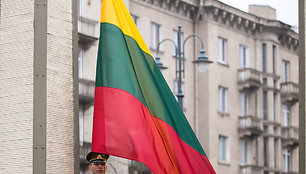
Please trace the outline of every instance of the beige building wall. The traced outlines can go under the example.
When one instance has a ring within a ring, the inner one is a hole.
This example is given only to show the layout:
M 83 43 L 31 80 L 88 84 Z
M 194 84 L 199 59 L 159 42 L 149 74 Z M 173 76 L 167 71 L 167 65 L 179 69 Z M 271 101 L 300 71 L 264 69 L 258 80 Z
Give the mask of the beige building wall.
M 1 155 L 0 160 L 0 171 L 6 173 L 14 173 L 15 169 L 9 166 L 13 165 L 18 166 L 26 173 L 32 173 L 33 147 L 33 74 L 34 30 L 33 28 L 34 12 L 33 0 L 28 0 L 26 1 L 9 1 L 1 2 L 0 31 L 0 60 L 1 68 L 0 79 L 1 83 L 0 94 L 1 114 L 0 125 L 0 151 Z
M 73 13 L 72 9 L 73 5 L 73 1 L 51 0 L 53 1 L 48 1 L 47 8 L 48 13 L 47 44 L 47 126 L 47 138 L 46 136 L 47 144 L 47 173 L 74 173 L 75 167 L 74 161 L 76 160 L 74 154 L 75 154 L 74 147 L 78 142 L 74 140 L 76 139 L 78 134 L 74 126 L 78 117 L 74 112 L 75 91 L 77 92 L 74 85 L 77 81 L 77 79 L 74 75 L 73 63 L 76 59 L 73 56 L 73 50 L 76 49 L 73 44 L 73 33 L 77 29 L 73 27 Z
M 1 81 L 0 96 L 1 111 L 0 128 L 0 150 L 1 154 L 0 161 L 0 173 L 16 173 L 17 170 L 27 174 L 34 173 L 77 173 L 79 161 L 75 156 L 75 147 L 78 137 L 78 132 L 75 126 L 78 122 L 77 118 L 75 100 L 78 100 L 75 85 L 77 79 L 74 75 L 74 64 L 76 56 L 73 52 L 77 45 L 73 43 L 73 32 L 77 32 L 73 26 L 73 16 L 77 14 L 73 11 L 73 7 L 76 7 L 73 1 L 50 1 L 28 0 L 26 1 L 1 1 L 0 32 L 0 57 L 1 70 L 0 77 Z
M 249 5 L 249 13 L 266 19 L 276 20 L 276 10 L 273 8 L 269 6 L 262 7 L 261 5 Z

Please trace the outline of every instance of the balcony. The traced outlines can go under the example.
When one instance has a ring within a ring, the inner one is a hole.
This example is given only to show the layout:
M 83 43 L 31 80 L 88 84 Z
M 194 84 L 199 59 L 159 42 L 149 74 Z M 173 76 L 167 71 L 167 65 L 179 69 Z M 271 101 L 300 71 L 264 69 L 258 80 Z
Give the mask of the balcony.
M 88 164 L 88 161 L 86 159 L 87 154 L 91 151 L 91 143 L 87 142 L 83 142 L 82 146 L 81 144 L 80 147 L 80 163 L 86 165 Z
M 298 145 L 299 141 L 299 130 L 298 128 L 293 126 L 288 126 L 290 127 L 282 127 L 282 133 L 281 137 L 282 139 L 282 143 L 284 147 L 296 147 Z
M 300 174 L 297 172 L 290 171 L 288 172 L 282 172 L 282 174 Z
M 248 68 L 243 68 L 238 70 L 238 82 L 239 90 L 250 89 L 258 89 L 260 86 L 261 85 L 260 80 L 260 72 L 254 69 Z
M 98 40 L 99 36 L 99 22 L 94 20 L 90 19 L 80 16 L 78 16 L 78 28 L 79 38 L 81 42 L 88 43 Z
M 79 100 L 82 102 L 89 103 L 94 101 L 95 86 L 95 82 L 90 80 L 83 79 L 79 79 Z
M 257 166 L 259 165 L 247 164 L 243 164 L 245 165 L 240 165 L 240 174 L 262 174 L 262 171 L 263 167 Z
M 258 118 L 254 116 L 248 115 L 246 116 L 239 116 L 239 125 L 238 132 L 239 130 L 239 135 L 241 138 L 244 137 L 256 137 L 260 135 L 263 131 L 263 126 L 262 121 Z
M 287 103 L 292 104 L 296 103 L 299 99 L 299 85 L 297 83 L 291 82 L 284 82 L 282 83 L 281 84 L 281 99 L 283 103 Z

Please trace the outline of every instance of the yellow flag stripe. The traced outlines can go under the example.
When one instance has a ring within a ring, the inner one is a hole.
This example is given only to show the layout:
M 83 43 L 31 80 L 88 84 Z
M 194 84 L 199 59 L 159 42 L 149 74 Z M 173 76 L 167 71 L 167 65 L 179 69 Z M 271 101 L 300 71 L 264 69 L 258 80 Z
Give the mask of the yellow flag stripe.
M 122 32 L 126 35 L 131 37 L 135 39 L 141 49 L 148 54 L 152 56 L 149 50 L 141 36 L 137 28 L 124 3 L 122 0 L 102 0 L 101 13 L 101 18 L 100 23 L 109 23 L 115 25 L 120 28 Z

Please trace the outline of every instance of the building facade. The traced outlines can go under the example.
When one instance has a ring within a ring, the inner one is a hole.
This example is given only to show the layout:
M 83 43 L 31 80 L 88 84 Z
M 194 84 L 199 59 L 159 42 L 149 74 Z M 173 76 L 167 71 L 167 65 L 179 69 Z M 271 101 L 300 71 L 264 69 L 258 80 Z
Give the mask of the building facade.
M 178 26 L 182 26 L 183 49 L 184 55 L 183 98 L 183 109 L 187 118 L 217 173 L 262 174 L 281 174 L 288 173 L 292 174 L 298 172 L 298 100 L 299 96 L 298 79 L 298 36 L 289 25 L 276 20 L 276 11 L 272 7 L 251 5 L 248 13 L 239 10 L 215 0 L 126 0 L 125 2 L 141 34 L 153 56 L 157 56 L 157 49 L 159 49 L 159 56 L 163 66 L 161 70 L 169 86 L 175 95 L 177 94 L 176 59 L 173 43 L 164 41 L 160 46 L 159 42 L 166 38 L 172 39 L 177 45 Z M 78 0 L 79 52 L 79 112 L 81 173 L 88 173 L 85 157 L 90 150 L 91 142 L 95 72 L 99 32 L 100 0 Z M 109 173 L 150 173 L 144 166 L 138 163 L 118 158 L 112 157 L 109 166 Z M 204 48 L 209 58 L 213 62 L 205 72 L 200 65 L 194 63 L 201 49 L 201 43 L 197 37 L 188 37 L 193 33 L 198 34 L 204 41 Z
M 76 3 L 73 1 L 62 1 L 56 0 L 52 1 L 36 0 L 18 0 L 16 1 L 0 1 L 0 76 L 1 85 L 0 90 L 0 106 L 1 110 L 0 125 L 0 173 L 11 173 L 40 174 L 75 173 L 79 171 L 79 151 L 78 142 L 74 140 L 79 138 L 79 131 L 76 123 L 78 123 L 78 97 L 77 85 L 78 81 L 75 65 L 77 58 L 77 53 L 73 50 L 78 48 L 77 41 L 77 28 L 76 23 L 73 18 L 76 14 Z

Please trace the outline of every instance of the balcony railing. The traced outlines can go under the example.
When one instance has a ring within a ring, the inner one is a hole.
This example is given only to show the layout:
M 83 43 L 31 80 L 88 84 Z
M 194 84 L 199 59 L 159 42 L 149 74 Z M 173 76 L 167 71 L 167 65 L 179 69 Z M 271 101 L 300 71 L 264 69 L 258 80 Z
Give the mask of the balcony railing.
M 239 116 L 239 126 L 238 130 L 241 138 L 242 137 L 248 136 L 251 137 L 256 137 L 260 135 L 263 131 L 263 126 L 262 121 L 258 118 L 254 116 L 248 115 L 246 116 Z
M 285 103 L 290 103 L 292 104 L 298 101 L 299 97 L 299 85 L 297 83 L 291 82 L 285 82 L 281 83 L 281 94 L 282 102 Z
M 261 84 L 260 81 L 260 72 L 254 69 L 248 68 L 243 68 L 238 70 L 238 81 L 239 89 L 251 89 L 255 88 L 255 89 L 259 88 Z
M 80 163 L 82 164 L 86 164 L 88 163 L 86 159 L 87 154 L 91 151 L 91 143 L 87 142 L 83 142 L 82 146 L 81 144 L 80 147 Z
M 97 40 L 99 37 L 99 22 L 94 20 L 90 19 L 80 16 L 78 16 L 78 29 L 80 40 L 81 41 L 88 43 Z
M 282 127 L 282 138 L 283 146 L 287 147 L 289 146 L 293 146 L 293 147 L 298 145 L 299 139 L 299 130 L 298 128 L 293 126 L 288 126 L 290 127 Z
M 247 165 L 240 165 L 240 174 L 262 174 L 262 171 L 263 167 L 255 165 L 249 164 L 245 164 Z
M 79 79 L 79 98 L 81 102 L 93 102 L 94 98 L 95 88 L 95 82 L 90 80 L 83 79 Z
M 297 172 L 290 171 L 288 172 L 282 172 L 282 174 L 300 174 Z

